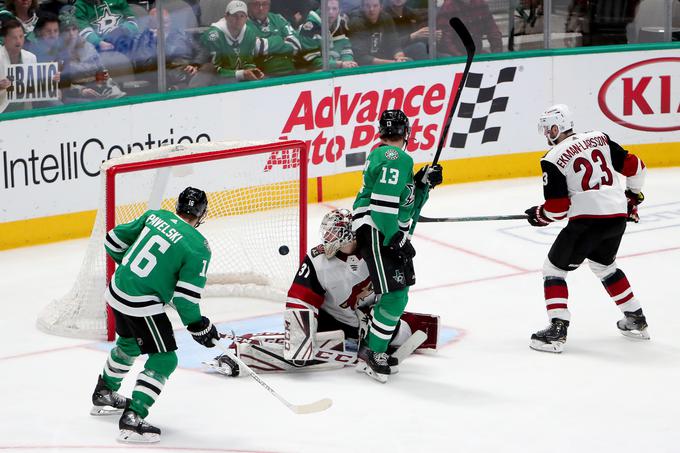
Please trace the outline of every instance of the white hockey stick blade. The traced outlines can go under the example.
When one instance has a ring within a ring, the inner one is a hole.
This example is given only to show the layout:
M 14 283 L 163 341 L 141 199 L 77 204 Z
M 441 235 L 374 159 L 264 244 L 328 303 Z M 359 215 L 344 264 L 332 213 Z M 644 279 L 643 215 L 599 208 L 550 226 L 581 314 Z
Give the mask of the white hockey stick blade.
M 332 400 L 328 398 L 325 398 L 318 401 L 312 403 L 300 405 L 291 405 L 291 410 L 297 414 L 307 414 L 319 412 L 326 410 L 332 406 Z
M 239 365 L 240 369 L 251 377 L 276 398 L 293 412 L 297 414 L 308 414 L 323 411 L 332 406 L 332 400 L 327 398 L 312 403 L 299 405 L 293 404 L 288 401 L 271 387 L 264 380 L 239 358 L 226 346 L 221 343 L 217 340 L 213 340 L 213 344 L 223 351 L 224 353 Z
M 411 335 L 395 352 L 392 356 L 393 357 L 397 358 L 400 362 L 413 353 L 427 338 L 427 334 L 420 330 L 418 330 Z

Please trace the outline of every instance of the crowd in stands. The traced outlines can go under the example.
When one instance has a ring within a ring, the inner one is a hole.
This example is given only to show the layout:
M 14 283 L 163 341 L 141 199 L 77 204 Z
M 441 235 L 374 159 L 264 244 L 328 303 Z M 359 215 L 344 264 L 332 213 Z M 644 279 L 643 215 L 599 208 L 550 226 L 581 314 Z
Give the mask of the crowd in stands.
M 159 27 L 164 24 L 166 89 L 173 90 L 241 82 L 321 70 L 323 66 L 321 1 L 325 2 L 329 30 L 328 61 L 331 70 L 430 58 L 427 0 L 165 0 L 161 21 L 152 0 L 0 0 L 0 44 L 4 43 L 0 49 L 0 111 L 31 107 L 7 105 L 3 102 L 13 83 L 5 77 L 7 65 L 33 62 L 57 62 L 59 67 L 58 81 L 61 94 L 51 105 L 116 98 L 126 95 L 157 92 Z M 437 57 L 464 55 L 463 46 L 448 25 L 449 17 L 462 17 L 476 42 L 478 51 L 503 51 L 502 35 L 486 0 L 437 0 L 436 30 L 432 33 L 437 42 Z M 532 5 L 539 0 L 521 0 Z

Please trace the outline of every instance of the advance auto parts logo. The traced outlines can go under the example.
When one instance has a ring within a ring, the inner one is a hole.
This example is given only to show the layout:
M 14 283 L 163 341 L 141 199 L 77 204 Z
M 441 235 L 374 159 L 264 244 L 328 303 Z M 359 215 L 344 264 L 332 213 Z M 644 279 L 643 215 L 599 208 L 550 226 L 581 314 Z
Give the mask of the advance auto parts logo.
M 598 95 L 598 101 L 600 108 L 605 115 L 615 123 L 628 128 L 642 131 L 657 132 L 666 132 L 680 130 L 680 75 L 680 57 L 666 57 L 640 61 L 620 69 L 609 77 L 602 86 Z

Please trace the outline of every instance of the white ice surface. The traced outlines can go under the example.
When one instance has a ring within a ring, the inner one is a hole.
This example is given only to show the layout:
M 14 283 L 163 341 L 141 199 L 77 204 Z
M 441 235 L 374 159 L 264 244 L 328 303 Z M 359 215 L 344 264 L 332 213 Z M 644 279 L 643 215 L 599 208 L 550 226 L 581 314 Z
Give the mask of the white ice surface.
M 564 354 L 538 353 L 527 348 L 530 334 L 546 325 L 540 267 L 560 224 L 537 230 L 520 221 L 432 224 L 419 224 L 415 238 L 417 283 L 410 293 L 409 311 L 440 314 L 443 325 L 456 328 L 463 334 L 434 354 L 413 356 L 400 367 L 400 373 L 383 386 L 349 368 L 338 371 L 264 376 L 269 383 L 293 402 L 307 402 L 329 396 L 335 404 L 325 413 L 302 416 L 292 414 L 250 378 L 231 379 L 209 374 L 181 364 L 211 358 L 216 352 L 190 346 L 178 324 L 182 360 L 147 419 L 163 430 L 162 441 L 152 451 L 337 452 L 585 452 L 679 452 L 680 446 L 680 286 L 674 280 L 680 276 L 680 169 L 656 169 L 649 171 L 640 225 L 629 225 L 618 258 L 643 306 L 650 325 L 651 342 L 635 342 L 620 335 L 614 324 L 621 315 L 587 265 L 572 273 L 568 278 L 572 321 Z M 0 286 L 4 308 L 0 323 L 0 451 L 122 451 L 128 448 L 116 444 L 117 418 L 89 417 L 90 394 L 106 357 L 104 345 L 42 334 L 34 326 L 38 311 L 53 298 L 67 291 L 76 275 L 85 249 L 85 239 L 0 252 Z M 423 213 L 426 217 L 515 214 L 542 200 L 540 178 L 437 187 Z M 203 311 L 220 325 L 282 311 L 270 301 L 214 299 L 203 301 Z M 310 206 L 310 238 L 316 237 L 318 221 L 327 206 Z M 134 379 L 131 375 L 121 390 L 129 395 Z M 334 205 L 347 207 L 352 200 L 342 200 Z M 141 369 L 143 360 L 137 361 L 132 374 Z

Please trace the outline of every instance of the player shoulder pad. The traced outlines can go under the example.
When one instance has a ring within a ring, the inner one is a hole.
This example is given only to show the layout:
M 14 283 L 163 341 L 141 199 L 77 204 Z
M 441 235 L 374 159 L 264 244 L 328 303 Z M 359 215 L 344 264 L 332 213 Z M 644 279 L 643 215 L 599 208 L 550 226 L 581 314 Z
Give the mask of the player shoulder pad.
M 315 258 L 318 256 L 323 255 L 325 254 L 324 247 L 321 243 L 315 247 L 311 249 L 310 254 L 311 258 Z

